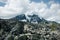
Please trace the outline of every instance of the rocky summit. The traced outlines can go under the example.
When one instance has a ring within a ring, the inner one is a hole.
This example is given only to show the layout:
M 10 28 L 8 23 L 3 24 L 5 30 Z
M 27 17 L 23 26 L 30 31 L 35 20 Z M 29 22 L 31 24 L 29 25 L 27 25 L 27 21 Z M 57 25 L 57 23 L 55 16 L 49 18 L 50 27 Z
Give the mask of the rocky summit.
M 60 24 L 53 21 L 47 21 L 44 19 L 43 18 L 41 19 L 36 15 L 31 15 L 33 16 L 29 15 L 27 16 L 30 18 L 30 22 L 29 19 L 27 19 L 25 15 L 20 15 L 13 18 L 9 19 L 0 19 L 0 40 L 60 40 Z M 22 20 L 28 20 L 26 21 L 20 21 Z M 34 23 L 37 22 L 39 23 Z

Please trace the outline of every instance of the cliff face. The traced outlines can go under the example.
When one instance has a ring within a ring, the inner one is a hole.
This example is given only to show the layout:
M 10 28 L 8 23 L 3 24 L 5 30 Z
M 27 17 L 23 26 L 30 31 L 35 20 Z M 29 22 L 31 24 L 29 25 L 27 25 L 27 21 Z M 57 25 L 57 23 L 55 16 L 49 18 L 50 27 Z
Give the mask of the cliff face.
M 4 19 L 0 19 L 0 40 L 60 40 L 60 24 L 56 23 L 57 22 L 53 22 L 45 23 L 46 22 L 39 23 L 37 24 L 28 22 L 24 22 L 17 20 Z

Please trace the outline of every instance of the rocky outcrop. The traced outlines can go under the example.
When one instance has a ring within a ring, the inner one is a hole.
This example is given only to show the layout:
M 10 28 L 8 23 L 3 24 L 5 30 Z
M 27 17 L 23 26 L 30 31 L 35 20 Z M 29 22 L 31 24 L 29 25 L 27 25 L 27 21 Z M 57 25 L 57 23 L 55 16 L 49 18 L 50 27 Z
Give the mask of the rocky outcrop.
M 17 20 L 4 19 L 0 19 L 0 40 L 60 40 L 60 24 L 53 22 L 49 22 L 48 24 L 46 23 L 42 23 L 36 24 L 28 22 L 24 22 Z

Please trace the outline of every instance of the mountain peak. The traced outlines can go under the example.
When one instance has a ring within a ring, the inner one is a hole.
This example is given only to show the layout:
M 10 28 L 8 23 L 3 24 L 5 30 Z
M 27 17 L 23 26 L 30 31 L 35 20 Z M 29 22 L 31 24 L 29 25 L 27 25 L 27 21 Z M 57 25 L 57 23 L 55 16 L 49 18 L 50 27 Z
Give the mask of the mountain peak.
M 26 22 L 35 23 L 39 23 L 43 21 L 45 21 L 45 19 L 44 18 L 40 18 L 39 16 L 35 14 L 31 15 L 27 15 L 27 17 L 25 14 L 21 14 L 11 19 L 15 20 L 13 19 L 17 20 Z

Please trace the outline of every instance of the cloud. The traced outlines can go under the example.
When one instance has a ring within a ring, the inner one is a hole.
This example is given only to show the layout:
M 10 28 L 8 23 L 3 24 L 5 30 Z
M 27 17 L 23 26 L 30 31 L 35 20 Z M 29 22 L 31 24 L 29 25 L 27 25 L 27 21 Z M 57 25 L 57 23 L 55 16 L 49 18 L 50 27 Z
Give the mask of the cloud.
M 56 2 L 51 1 L 47 4 L 42 1 L 38 3 L 34 2 L 32 2 L 29 0 L 7 0 L 6 5 L 4 7 L 0 7 L 0 18 L 6 18 L 4 19 L 8 18 L 6 19 L 11 18 L 17 15 L 22 14 L 22 13 L 26 15 L 31 14 L 36 14 L 40 16 L 38 17 L 42 17 L 47 20 L 60 22 L 60 4 L 58 3 L 54 3 Z
M 0 7 L 0 18 L 2 18 L 6 19 L 7 17 L 7 19 L 13 17 L 22 13 L 25 9 L 29 2 L 27 1 L 29 0 L 8 0 L 6 5 L 4 7 Z
M 0 0 L 0 2 L 7 2 L 9 0 Z
M 59 4 L 53 3 L 55 4 L 51 4 L 50 8 L 46 11 L 45 15 L 47 14 L 48 16 L 44 16 L 48 19 L 46 20 L 56 21 L 60 20 L 60 4 Z M 52 18 L 52 19 L 51 20 L 51 18 Z
M 46 3 L 42 2 L 38 3 L 32 2 L 29 7 L 30 7 L 29 10 L 28 12 L 27 10 L 27 14 L 30 13 L 30 14 L 33 13 L 39 15 L 41 17 L 42 17 L 47 20 L 52 21 L 60 22 L 60 4 L 52 2 L 54 3 L 51 2 L 53 1 L 50 1 L 48 5 Z M 50 7 L 47 6 L 50 5 Z

